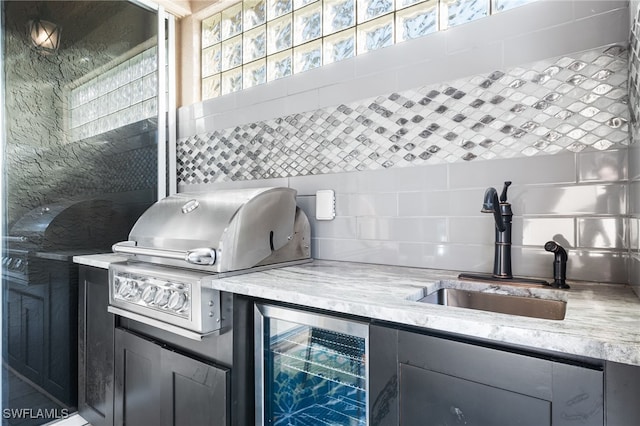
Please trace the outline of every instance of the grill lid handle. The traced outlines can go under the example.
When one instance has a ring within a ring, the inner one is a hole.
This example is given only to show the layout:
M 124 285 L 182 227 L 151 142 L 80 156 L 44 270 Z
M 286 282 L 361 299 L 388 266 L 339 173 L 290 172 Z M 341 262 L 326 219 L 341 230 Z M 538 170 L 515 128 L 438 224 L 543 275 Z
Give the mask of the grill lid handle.
M 196 248 L 198 249 L 188 250 L 186 254 L 185 260 L 190 263 L 198 265 L 214 265 L 216 261 L 216 251 L 211 248 Z
M 115 253 L 119 253 L 166 258 L 182 260 L 195 265 L 214 265 L 216 261 L 216 251 L 212 248 L 200 248 L 184 251 L 163 249 L 135 246 L 135 242 L 131 241 L 125 241 L 113 245 L 111 250 Z

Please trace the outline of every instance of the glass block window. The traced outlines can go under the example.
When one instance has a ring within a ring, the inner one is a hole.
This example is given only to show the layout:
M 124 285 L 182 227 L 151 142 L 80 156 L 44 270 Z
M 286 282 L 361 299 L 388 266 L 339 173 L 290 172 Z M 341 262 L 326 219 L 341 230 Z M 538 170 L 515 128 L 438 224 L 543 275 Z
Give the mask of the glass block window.
M 536 0 L 492 0 L 492 10 L 494 13 L 514 8 L 534 1 Z
M 531 0 L 243 0 L 203 20 L 201 29 L 202 47 L 201 57 L 202 85 L 202 99 L 208 99 L 252 87 L 409 40 L 421 37 L 535 1 Z
M 158 83 L 158 71 L 157 50 L 155 46 L 145 50 L 114 66 L 104 73 L 85 82 L 70 90 L 68 101 L 70 108 L 68 124 L 72 141 L 82 140 L 94 136 L 140 121 L 156 117 L 157 113 Z M 213 73 L 207 68 L 207 72 Z
M 440 2 L 441 13 L 442 15 L 441 24 L 444 29 L 469 22 L 489 15 L 490 3 L 485 0 L 445 0 Z

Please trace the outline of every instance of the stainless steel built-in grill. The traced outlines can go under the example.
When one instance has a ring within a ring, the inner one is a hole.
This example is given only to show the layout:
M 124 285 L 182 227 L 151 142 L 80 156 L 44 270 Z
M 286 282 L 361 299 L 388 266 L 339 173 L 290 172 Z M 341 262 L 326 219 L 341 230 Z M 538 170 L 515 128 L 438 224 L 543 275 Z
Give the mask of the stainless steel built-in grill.
M 156 203 L 143 214 L 131 230 L 128 241 L 113 245 L 113 252 L 132 256 L 129 262 L 111 264 L 110 269 L 110 312 L 195 339 L 229 326 L 230 314 L 227 310 L 229 296 L 212 288 L 212 281 L 226 276 L 310 261 L 310 229 L 307 217 L 295 204 L 296 191 L 288 188 L 260 188 L 256 189 L 226 190 L 203 193 L 183 193 L 170 196 Z
M 2 260 L 3 301 L 2 306 L 3 336 L 3 359 L 11 370 L 19 374 L 22 382 L 35 385 L 30 401 L 57 400 L 67 407 L 74 407 L 77 403 L 77 346 L 78 267 L 72 260 L 74 255 L 104 252 L 116 241 L 126 238 L 127 233 L 135 219 L 128 207 L 114 201 L 101 199 L 62 200 L 32 209 L 12 224 L 8 236 L 4 238 L 5 249 Z
M 26 284 L 33 282 L 37 275 L 42 272 L 37 263 L 36 253 L 45 258 L 66 253 L 70 255 L 103 250 L 126 234 L 127 222 L 114 208 L 114 204 L 110 200 L 90 199 L 62 201 L 46 205 L 30 210 L 12 225 L 8 236 L 4 237 L 6 245 L 6 253 L 2 260 L 3 274 L 14 279 L 22 280 Z

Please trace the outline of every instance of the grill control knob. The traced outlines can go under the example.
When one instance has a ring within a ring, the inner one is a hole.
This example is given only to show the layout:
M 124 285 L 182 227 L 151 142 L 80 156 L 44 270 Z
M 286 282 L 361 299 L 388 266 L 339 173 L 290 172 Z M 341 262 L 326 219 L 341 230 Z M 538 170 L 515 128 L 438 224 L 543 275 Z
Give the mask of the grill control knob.
M 160 307 L 164 307 L 167 303 L 170 295 L 170 291 L 165 289 L 165 290 L 158 289 L 155 294 L 153 301 L 153 305 L 154 304 Z
M 123 281 L 118 290 L 118 292 L 123 298 L 132 299 L 138 295 L 138 289 L 139 285 L 137 281 L 132 280 Z
M 131 281 L 129 280 L 119 280 L 120 282 L 119 286 L 117 291 L 119 295 L 123 297 L 127 297 L 127 296 L 131 290 Z
M 185 293 L 177 291 L 173 291 L 169 297 L 167 307 L 172 310 L 176 311 L 180 311 L 181 309 L 185 307 L 187 301 L 187 297 Z
M 142 299 L 145 303 L 149 304 L 153 303 L 155 296 L 158 291 L 158 287 L 153 285 L 148 285 L 150 286 L 145 287 L 142 293 Z

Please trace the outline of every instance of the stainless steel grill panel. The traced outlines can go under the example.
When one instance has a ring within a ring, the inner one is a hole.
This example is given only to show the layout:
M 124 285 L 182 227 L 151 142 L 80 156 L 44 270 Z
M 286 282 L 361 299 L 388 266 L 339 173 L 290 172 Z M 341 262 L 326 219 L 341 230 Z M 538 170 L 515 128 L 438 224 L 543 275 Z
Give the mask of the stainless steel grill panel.
M 296 206 L 296 191 L 288 188 L 259 188 L 201 193 L 182 193 L 170 196 L 154 204 L 140 218 L 129 233 L 129 240 L 115 244 L 112 251 L 132 256 L 129 262 L 111 264 L 110 269 L 110 312 L 152 326 L 164 329 L 188 338 L 199 340 L 209 333 L 222 331 L 231 322 L 231 313 L 224 314 L 230 306 L 230 294 L 213 290 L 212 281 L 227 276 L 310 261 L 310 225 L 305 213 Z
M 142 215 L 131 231 L 128 241 L 116 244 L 112 249 L 116 252 L 130 254 L 141 260 L 152 263 L 182 267 L 220 273 L 230 271 L 246 269 L 265 264 L 266 259 L 273 257 L 273 263 L 310 258 L 309 242 L 310 238 L 308 220 L 302 211 L 297 209 L 295 199 L 296 191 L 288 188 L 259 188 L 257 189 L 227 190 L 205 193 L 181 193 L 166 198 L 155 204 Z M 281 251 L 290 255 L 284 258 Z M 296 246 L 298 250 L 292 250 L 290 246 Z

